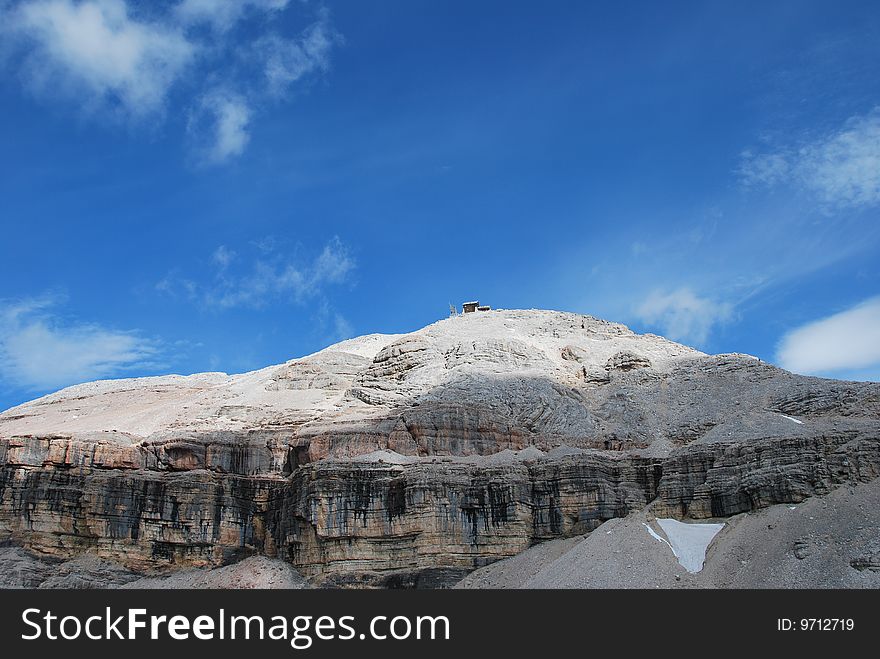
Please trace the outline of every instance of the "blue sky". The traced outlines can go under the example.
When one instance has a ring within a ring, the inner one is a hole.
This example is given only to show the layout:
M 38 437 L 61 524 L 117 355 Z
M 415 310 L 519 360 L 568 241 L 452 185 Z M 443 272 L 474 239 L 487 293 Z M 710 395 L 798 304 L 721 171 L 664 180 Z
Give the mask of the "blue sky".
M 237 372 L 283 361 L 359 333 L 410 331 L 447 315 L 448 304 L 474 298 L 497 307 L 552 308 L 599 315 L 715 352 L 748 352 L 802 373 L 877 380 L 880 370 L 880 7 L 876 2 L 607 3 L 603 2 L 333 2 L 188 0 L 148 3 L 119 0 L 0 0 L 0 273 L 0 409 L 65 385 L 94 378 L 219 370 Z

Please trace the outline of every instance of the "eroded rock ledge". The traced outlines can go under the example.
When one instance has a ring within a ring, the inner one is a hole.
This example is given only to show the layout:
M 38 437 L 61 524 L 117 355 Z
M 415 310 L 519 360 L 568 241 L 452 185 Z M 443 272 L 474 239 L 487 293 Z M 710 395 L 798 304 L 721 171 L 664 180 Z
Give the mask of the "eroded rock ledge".
M 148 446 L 139 448 L 140 465 L 132 458 L 103 460 L 98 445 L 88 459 L 59 439 L 3 440 L 0 445 L 5 464 L 0 472 L 0 533 L 16 544 L 45 555 L 68 558 L 89 550 L 143 572 L 175 566 L 220 565 L 252 553 L 284 558 L 319 584 L 351 586 L 444 585 L 475 568 L 518 553 L 538 541 L 587 532 L 610 518 L 621 517 L 652 502 L 659 514 L 696 518 L 723 517 L 783 502 L 798 502 L 850 482 L 865 482 L 880 476 L 880 441 L 874 436 L 845 433 L 801 439 L 769 439 L 748 444 L 720 443 L 682 447 L 664 458 L 585 450 L 497 464 L 479 464 L 448 458 L 417 459 L 403 464 L 357 460 L 326 460 L 301 466 L 288 476 L 240 473 L 230 469 L 195 468 L 182 471 L 153 459 Z M 246 473 L 264 458 L 247 456 L 234 462 Z

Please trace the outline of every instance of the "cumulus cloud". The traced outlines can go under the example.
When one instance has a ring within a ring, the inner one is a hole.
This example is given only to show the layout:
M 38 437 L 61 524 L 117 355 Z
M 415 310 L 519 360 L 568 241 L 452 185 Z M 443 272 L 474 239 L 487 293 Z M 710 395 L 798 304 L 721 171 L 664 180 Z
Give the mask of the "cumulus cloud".
M 158 291 L 174 296 L 194 300 L 206 307 L 222 310 L 240 307 L 261 308 L 272 302 L 301 304 L 307 301 L 323 297 L 328 287 L 345 283 L 357 265 L 348 248 L 335 236 L 313 259 L 296 258 L 273 251 L 263 252 L 249 263 L 241 262 L 236 270 L 230 269 L 233 252 L 222 246 L 215 251 L 212 258 L 216 268 L 213 278 L 203 285 L 190 279 L 171 272 L 156 285 Z M 236 257 L 237 263 L 243 260 Z
M 807 324 L 786 334 L 780 342 L 777 353 L 777 362 L 785 369 L 803 374 L 830 374 L 843 371 L 855 371 L 880 366 L 880 296 L 867 300 L 847 310 Z
M 68 0 L 33 0 L 16 5 L 7 13 L 4 33 L 25 43 L 29 48 L 25 64 L 26 76 L 35 88 L 47 93 L 59 86 L 71 93 L 82 92 L 93 103 L 107 103 L 124 108 L 131 115 L 140 116 L 151 113 L 162 107 L 170 87 L 181 75 L 194 56 L 195 46 L 174 26 L 133 18 L 124 0 L 94 0 L 79 2 Z
M 645 324 L 659 328 L 662 334 L 670 339 L 689 342 L 698 345 L 704 344 L 714 326 L 729 319 L 734 307 L 729 303 L 716 301 L 697 295 L 686 286 L 670 292 L 666 292 L 658 290 L 651 293 L 636 309 L 636 316 Z
M 81 382 L 118 375 L 126 371 L 145 366 L 159 354 L 157 345 L 134 332 L 114 330 L 97 325 L 66 322 L 53 311 L 58 301 L 51 297 L 14 301 L 0 301 L 0 374 L 3 380 L 15 386 L 31 390 L 49 390 Z
M 181 0 L 175 3 L 138 3 L 133 0 L 15 0 L 0 3 L 0 37 L 13 55 L 12 63 L 27 85 L 46 98 L 53 99 L 60 91 L 93 112 L 110 108 L 135 121 L 179 115 L 187 116 L 190 138 L 203 164 L 221 164 L 245 152 L 257 109 L 285 98 L 291 86 L 309 76 L 329 70 L 331 50 L 342 39 L 330 24 L 326 9 L 305 9 L 312 21 L 298 34 L 284 36 L 278 17 L 292 4 L 287 0 Z M 171 114 L 164 112 L 172 101 L 181 103 L 183 111 Z
M 739 172 L 744 184 L 751 185 L 773 186 L 784 183 L 793 184 L 810 192 L 827 205 L 851 207 L 872 206 L 880 204 L 880 109 L 875 109 L 866 115 L 850 118 L 840 129 L 794 148 L 784 148 L 776 152 L 764 153 L 744 152 Z

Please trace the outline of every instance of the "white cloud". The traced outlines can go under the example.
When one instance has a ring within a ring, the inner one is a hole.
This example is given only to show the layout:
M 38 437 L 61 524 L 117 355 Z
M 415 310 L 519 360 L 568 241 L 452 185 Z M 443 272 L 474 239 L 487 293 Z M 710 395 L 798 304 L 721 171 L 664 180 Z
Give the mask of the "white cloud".
M 200 286 L 191 279 L 183 278 L 172 272 L 155 285 L 158 291 L 174 296 L 180 296 L 197 301 L 204 306 L 217 309 L 227 309 L 239 307 L 261 308 L 272 302 L 286 302 L 300 304 L 313 299 L 322 297 L 327 287 L 341 284 L 347 281 L 356 264 L 349 251 L 335 236 L 313 260 L 294 259 L 275 252 L 264 252 L 255 260 L 231 271 L 232 252 L 222 246 L 215 251 L 212 259 L 218 268 L 212 282 Z
M 230 30 L 249 10 L 276 11 L 283 10 L 290 0 L 183 0 L 180 4 L 175 7 L 175 14 L 181 22 L 187 25 L 208 25 L 213 29 L 221 32 Z
M 712 328 L 717 324 L 730 319 L 734 306 L 724 302 L 718 302 L 695 294 L 688 288 L 684 287 L 670 292 L 654 291 L 638 306 L 635 312 L 637 317 L 647 325 L 660 328 L 663 335 L 674 340 L 687 341 L 699 346 L 705 343 Z
M 354 329 L 350 322 L 344 316 L 334 309 L 329 300 L 325 298 L 318 301 L 313 305 L 314 311 L 312 318 L 313 326 L 316 334 L 324 345 L 330 345 L 351 338 L 354 334 Z
M 307 28 L 298 39 L 289 39 L 274 35 L 269 35 L 260 39 L 255 45 L 255 50 L 260 61 L 264 62 L 263 68 L 269 92 L 274 95 L 282 95 L 290 85 L 307 75 L 317 71 L 328 71 L 332 47 L 341 40 L 339 36 L 330 26 L 324 17 Z
M 294 262 L 257 260 L 249 274 L 236 277 L 223 277 L 219 283 L 206 293 L 204 299 L 207 305 L 222 308 L 229 308 L 241 306 L 262 307 L 271 300 L 278 299 L 301 303 L 320 294 L 327 285 L 344 283 L 355 264 L 347 249 L 337 238 L 333 238 L 324 248 L 318 257 L 311 263 L 302 264 Z
M 93 324 L 66 323 L 51 311 L 57 301 L 51 297 L 21 301 L 0 303 L 0 374 L 4 380 L 15 386 L 31 390 L 48 390 L 76 383 L 117 375 L 127 370 L 143 366 L 159 354 L 155 343 L 144 339 L 136 333 L 109 329 Z
M 311 281 L 316 282 L 341 283 L 355 267 L 355 263 L 348 250 L 341 242 L 338 237 L 334 237 L 324 248 L 315 262 L 311 275 Z
M 790 168 L 787 158 L 778 153 L 762 154 L 755 154 L 749 150 L 742 152 L 742 161 L 739 172 L 742 180 L 746 185 L 751 186 L 755 185 L 772 186 L 785 180 L 790 175 Z
M 777 362 L 785 369 L 804 374 L 829 374 L 846 370 L 851 371 L 867 369 L 880 365 L 880 296 L 865 301 L 847 310 L 807 324 L 786 334 L 780 343 L 777 353 Z
M 188 129 L 198 145 L 197 150 L 203 162 L 207 164 L 219 164 L 242 154 L 250 138 L 247 128 L 250 122 L 251 112 L 244 98 L 238 95 L 217 91 L 213 91 L 204 96 L 199 106 L 191 116 Z
M 809 191 L 829 206 L 871 206 L 880 204 L 880 108 L 865 115 L 851 118 L 838 130 L 795 148 L 786 148 L 774 153 L 755 154 L 750 151 L 744 152 L 739 172 L 744 184 L 772 186 L 782 183 L 790 183 Z
M 173 297 L 177 297 L 181 295 L 190 300 L 194 300 L 198 298 L 199 292 L 199 287 L 197 283 L 189 279 L 179 277 L 176 270 L 169 273 L 155 285 L 155 290 Z
M 820 142 L 801 149 L 801 174 L 806 183 L 821 195 L 824 201 L 852 205 L 872 205 L 880 203 L 880 111 L 875 111 L 867 116 L 851 120 L 842 130 Z
M 284 98 L 291 85 L 309 75 L 328 71 L 331 51 L 342 39 L 330 25 L 328 12 L 322 8 L 305 10 L 312 22 L 298 36 L 288 37 L 278 31 L 278 18 L 291 3 L 287 0 L 181 0 L 175 3 L 139 3 L 132 0 L 0 0 L 0 38 L 12 56 L 9 62 L 27 85 L 49 101 L 60 95 L 93 112 L 109 109 L 137 122 L 170 116 L 189 116 L 188 129 L 201 163 L 219 165 L 245 152 L 255 118 L 255 108 L 266 107 L 266 101 Z M 162 113 L 172 101 L 181 103 L 181 112 Z
M 24 68 L 30 83 L 42 92 L 50 93 L 60 86 L 70 92 L 82 90 L 93 104 L 107 103 L 121 107 L 133 116 L 142 116 L 161 109 L 171 86 L 194 57 L 195 46 L 174 26 L 137 20 L 131 16 L 124 0 L 89 0 L 77 3 L 70 0 L 33 0 L 17 6 L 7 14 L 4 33 L 28 43 L 31 48 Z

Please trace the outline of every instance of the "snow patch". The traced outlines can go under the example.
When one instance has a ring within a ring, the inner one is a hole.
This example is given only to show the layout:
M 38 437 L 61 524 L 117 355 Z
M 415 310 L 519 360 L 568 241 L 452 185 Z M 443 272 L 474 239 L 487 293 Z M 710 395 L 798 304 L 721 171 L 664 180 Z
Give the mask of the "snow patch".
M 656 519 L 658 524 L 669 539 L 668 543 L 680 564 L 690 573 L 696 573 L 702 570 L 704 564 L 706 551 L 709 545 L 717 534 L 724 528 L 724 524 L 690 524 L 671 519 Z M 652 532 L 655 537 L 659 536 Z
M 783 418 L 787 419 L 797 424 L 803 425 L 804 422 L 793 417 L 784 414 L 780 414 Z

